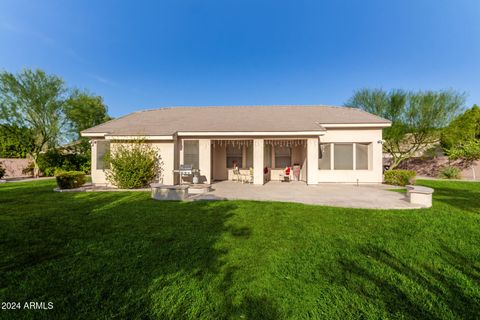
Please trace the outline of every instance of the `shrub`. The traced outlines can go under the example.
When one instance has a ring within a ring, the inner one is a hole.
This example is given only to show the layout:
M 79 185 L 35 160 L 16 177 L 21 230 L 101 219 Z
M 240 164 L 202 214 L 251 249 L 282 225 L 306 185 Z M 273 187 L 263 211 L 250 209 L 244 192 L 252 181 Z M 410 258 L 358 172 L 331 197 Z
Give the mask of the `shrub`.
M 110 169 L 106 170 L 106 177 L 109 182 L 118 187 L 128 189 L 145 187 L 162 174 L 162 164 L 161 159 L 156 150 L 152 148 L 150 144 L 143 143 L 142 141 L 135 141 L 131 143 L 118 144 L 113 151 L 105 156 L 105 160 Z
M 56 180 L 57 184 L 60 189 L 71 189 L 81 187 L 85 182 L 85 174 L 84 172 L 76 171 L 65 171 L 63 172 L 56 172 Z
M 53 149 L 39 155 L 37 162 L 39 166 L 40 170 L 44 176 L 53 176 L 56 169 L 61 169 L 65 171 L 77 171 L 90 172 L 90 154 L 68 153 L 62 153 L 55 149 Z
M 441 169 L 441 171 L 439 173 L 439 178 L 450 179 L 460 179 L 461 177 L 461 171 L 459 168 L 452 166 L 448 166 Z
M 394 185 L 403 186 L 410 184 L 415 184 L 416 172 L 411 170 L 389 170 L 385 172 L 384 176 L 384 180 L 386 184 Z
M 5 176 L 6 172 L 6 169 L 4 168 L 2 163 L 0 161 L 0 179 L 1 179 Z

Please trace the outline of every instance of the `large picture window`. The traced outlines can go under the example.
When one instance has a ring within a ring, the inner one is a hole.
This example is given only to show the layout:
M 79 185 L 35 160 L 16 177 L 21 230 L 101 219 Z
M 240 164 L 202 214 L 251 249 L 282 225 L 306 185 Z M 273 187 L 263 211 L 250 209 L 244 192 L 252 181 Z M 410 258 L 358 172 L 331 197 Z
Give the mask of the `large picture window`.
M 334 144 L 334 169 L 337 170 L 353 170 L 353 144 Z
M 371 143 L 321 143 L 319 146 L 319 151 L 318 168 L 321 170 L 354 170 L 369 170 L 370 152 L 370 147 Z M 331 164 L 333 159 L 333 169 Z
M 107 166 L 104 159 L 105 155 L 110 152 L 110 141 L 97 141 L 96 144 L 97 151 L 96 154 L 96 169 L 98 170 L 102 170 L 107 169 Z
M 331 168 L 331 144 L 327 143 L 328 144 L 320 144 L 319 147 L 319 158 L 318 165 L 319 169 L 326 170 L 330 170 Z
M 284 168 L 291 165 L 291 148 L 289 147 L 284 147 L 276 146 L 275 149 L 275 167 L 278 168 Z
M 234 164 L 235 162 L 238 168 L 242 168 L 243 167 L 242 158 L 242 146 L 239 146 L 227 145 L 226 151 L 227 167 L 228 168 L 234 168 Z
M 199 169 L 199 141 L 197 140 L 185 140 L 184 143 L 184 153 L 183 163 L 187 165 L 192 165 L 194 169 Z

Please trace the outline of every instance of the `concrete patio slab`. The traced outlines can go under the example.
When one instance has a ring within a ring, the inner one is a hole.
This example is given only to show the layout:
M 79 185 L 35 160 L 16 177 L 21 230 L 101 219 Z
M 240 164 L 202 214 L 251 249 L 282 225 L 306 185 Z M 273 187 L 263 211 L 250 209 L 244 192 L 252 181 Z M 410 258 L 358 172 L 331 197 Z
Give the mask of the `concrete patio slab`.
M 387 190 L 395 187 L 377 184 L 373 185 L 327 184 L 312 185 L 308 186 L 302 182 L 283 182 L 271 181 L 264 185 L 259 185 L 245 184 L 229 181 L 223 181 L 212 184 L 212 191 L 202 195 L 195 196 L 192 200 L 207 200 L 220 199 L 294 202 L 307 204 L 354 208 L 387 209 L 417 209 L 423 206 L 409 203 L 404 194 Z

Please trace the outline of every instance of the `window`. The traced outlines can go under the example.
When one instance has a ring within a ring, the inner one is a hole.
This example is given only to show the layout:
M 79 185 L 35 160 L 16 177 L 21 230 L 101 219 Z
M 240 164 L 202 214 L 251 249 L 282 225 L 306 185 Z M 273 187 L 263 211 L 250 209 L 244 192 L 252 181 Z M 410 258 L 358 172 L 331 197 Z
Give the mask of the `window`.
M 246 148 L 246 168 L 252 168 L 253 166 L 253 144 L 249 144 Z
M 232 168 L 234 167 L 234 163 L 236 163 L 238 168 L 242 168 L 243 167 L 242 158 L 242 146 L 234 146 L 229 144 L 226 149 L 227 159 L 227 168 Z
M 291 165 L 291 148 L 287 147 L 282 147 L 278 146 L 276 147 L 275 148 L 275 167 L 278 168 L 284 168 Z
M 109 153 L 110 149 L 110 141 L 97 141 L 96 144 L 97 151 L 96 154 L 96 169 L 99 170 L 103 170 L 107 168 L 107 167 L 104 160 L 105 155 Z
M 190 165 L 192 165 L 194 169 L 199 169 L 199 141 L 197 140 L 184 140 L 183 164 Z
M 368 162 L 369 144 L 365 143 L 356 143 L 356 169 L 359 170 L 368 170 Z
M 353 144 L 334 144 L 334 169 L 337 170 L 353 170 Z
M 319 156 L 318 165 L 319 169 L 326 170 L 330 170 L 331 168 L 331 145 L 332 144 L 329 143 L 325 144 L 320 144 L 319 147 Z
M 272 167 L 272 155 L 271 151 L 272 146 L 270 144 L 266 144 L 264 147 L 264 166 L 270 168 Z

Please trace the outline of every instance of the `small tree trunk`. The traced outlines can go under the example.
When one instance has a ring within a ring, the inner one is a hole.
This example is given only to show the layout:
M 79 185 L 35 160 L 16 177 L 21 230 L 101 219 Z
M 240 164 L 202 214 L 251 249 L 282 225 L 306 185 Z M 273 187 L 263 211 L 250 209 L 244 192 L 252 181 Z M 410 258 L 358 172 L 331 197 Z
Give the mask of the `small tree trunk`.
M 34 178 L 38 178 L 40 173 L 40 171 L 37 160 L 38 159 L 38 155 L 32 155 L 32 161 L 34 166 L 33 173 Z
M 392 162 L 389 168 L 389 170 L 393 170 L 393 169 L 397 168 L 402 161 L 406 160 L 406 158 L 400 157 L 393 157 L 392 160 Z

